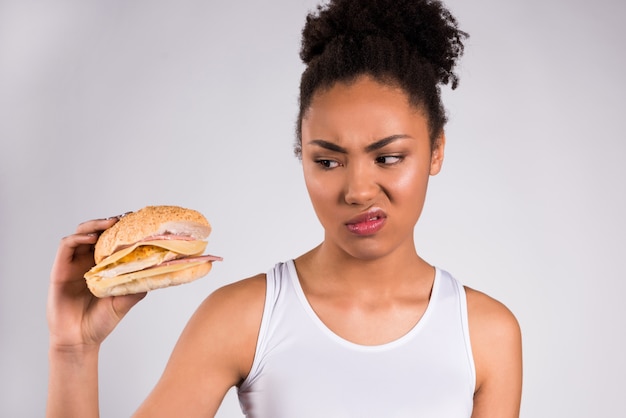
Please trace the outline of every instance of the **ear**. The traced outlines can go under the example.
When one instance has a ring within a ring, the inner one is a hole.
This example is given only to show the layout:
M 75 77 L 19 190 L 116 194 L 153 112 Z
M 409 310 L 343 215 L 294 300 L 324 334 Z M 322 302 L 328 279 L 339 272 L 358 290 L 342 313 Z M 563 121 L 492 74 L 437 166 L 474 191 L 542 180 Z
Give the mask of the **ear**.
M 439 173 L 441 169 L 443 163 L 444 157 L 444 152 L 446 139 L 445 138 L 445 134 L 442 132 L 440 136 L 436 140 L 433 146 L 431 154 L 430 171 L 430 175 L 435 175 Z

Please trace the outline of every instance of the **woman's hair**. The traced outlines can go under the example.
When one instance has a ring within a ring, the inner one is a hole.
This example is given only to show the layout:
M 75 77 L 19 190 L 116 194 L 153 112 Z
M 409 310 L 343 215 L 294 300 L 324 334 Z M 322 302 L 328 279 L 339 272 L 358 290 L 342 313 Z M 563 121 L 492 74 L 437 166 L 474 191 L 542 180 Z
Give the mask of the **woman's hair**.
M 459 79 L 453 70 L 457 60 L 463 53 L 463 41 L 468 35 L 458 29 L 456 20 L 439 0 L 331 0 L 328 4 L 318 6 L 316 12 L 308 14 L 302 34 L 300 57 L 307 66 L 301 77 L 299 114 L 297 122 L 297 142 L 295 148 L 296 156 L 301 156 L 301 134 L 302 120 L 316 92 L 330 88 L 337 82 L 350 82 L 362 75 L 368 75 L 380 82 L 402 88 L 408 96 L 411 104 L 424 111 L 428 119 L 431 144 L 441 135 L 447 119 L 441 99 L 440 85 L 451 83 L 452 89 L 456 88 Z

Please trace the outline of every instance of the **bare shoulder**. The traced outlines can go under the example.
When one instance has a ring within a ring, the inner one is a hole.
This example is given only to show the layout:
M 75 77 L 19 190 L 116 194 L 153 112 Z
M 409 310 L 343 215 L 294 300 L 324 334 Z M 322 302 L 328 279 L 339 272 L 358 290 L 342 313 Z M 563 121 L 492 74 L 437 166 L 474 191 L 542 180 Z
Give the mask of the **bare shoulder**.
M 473 418 L 498 416 L 499 417 L 519 417 L 522 383 L 522 351 L 521 332 L 519 324 L 513 313 L 503 304 L 495 299 L 481 292 L 470 288 L 466 288 L 469 328 L 471 344 L 476 368 L 476 387 Z
M 468 318 L 472 348 L 475 354 L 476 360 L 484 360 L 479 357 L 484 355 L 485 359 L 494 358 L 494 354 L 502 351 L 509 352 L 515 351 L 517 347 L 521 345 L 521 332 L 519 324 L 513 313 L 502 303 L 482 292 L 466 287 Z
M 264 308 L 266 282 L 264 273 L 225 286 L 215 291 L 205 299 L 188 322 L 179 339 L 162 376 L 155 388 L 138 411 L 136 416 L 162 417 L 169 416 L 206 416 L 216 412 L 224 396 L 229 389 L 243 381 L 251 369 Z
M 241 318 L 243 316 L 261 314 L 259 307 L 262 310 L 264 304 L 266 284 L 266 274 L 260 274 L 229 284 L 216 290 L 206 298 L 200 306 L 198 311 L 201 313 L 205 311 L 216 311 L 220 314 L 229 314 L 234 315 L 233 319 Z
M 485 332 L 491 334 L 493 333 L 502 336 L 503 333 L 513 336 L 520 333 L 520 328 L 517 320 L 512 312 L 502 303 L 486 294 L 471 288 L 465 286 L 467 300 L 469 320 L 477 331 Z
M 266 284 L 265 274 L 260 274 L 249 278 L 229 284 L 216 290 L 205 299 L 189 322 L 186 329 L 181 336 L 181 340 L 186 337 L 185 333 L 190 333 L 193 340 L 211 339 L 216 350 L 220 349 L 220 353 L 213 352 L 216 358 L 228 356 L 237 365 L 238 377 L 243 378 L 247 375 L 253 359 L 265 302 Z M 219 346 L 214 343 L 219 340 Z

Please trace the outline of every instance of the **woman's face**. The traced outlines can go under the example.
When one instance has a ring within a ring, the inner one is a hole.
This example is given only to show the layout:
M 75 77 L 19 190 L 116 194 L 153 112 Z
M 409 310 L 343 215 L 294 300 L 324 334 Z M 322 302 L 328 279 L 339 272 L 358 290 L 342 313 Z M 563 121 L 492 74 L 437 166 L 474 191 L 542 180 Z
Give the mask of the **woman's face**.
M 423 208 L 429 176 L 439 172 L 443 158 L 443 136 L 431 151 L 427 118 L 420 110 L 411 105 L 402 89 L 386 85 L 364 76 L 349 84 L 338 83 L 329 89 L 316 93 L 302 121 L 302 161 L 305 181 L 315 211 L 325 230 L 324 246 L 330 246 L 356 258 L 373 259 L 389 254 L 398 249 L 414 250 L 413 230 Z

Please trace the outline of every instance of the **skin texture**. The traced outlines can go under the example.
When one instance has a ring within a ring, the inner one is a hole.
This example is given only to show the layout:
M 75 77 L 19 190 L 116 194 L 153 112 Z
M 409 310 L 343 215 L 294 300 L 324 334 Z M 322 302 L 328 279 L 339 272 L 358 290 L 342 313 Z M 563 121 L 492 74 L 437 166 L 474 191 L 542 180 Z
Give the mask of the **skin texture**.
M 364 76 L 349 84 L 340 83 L 316 94 L 302 121 L 302 163 L 306 185 L 315 211 L 325 231 L 324 240 L 320 245 L 294 260 L 304 291 L 312 307 L 323 322 L 338 335 L 353 342 L 366 345 L 382 344 L 399 338 L 418 322 L 428 305 L 435 269 L 420 257 L 415 250 L 413 230 L 423 208 L 429 176 L 439 173 L 443 161 L 445 140 L 441 136 L 432 148 L 428 137 L 428 121 L 421 110 L 410 105 L 403 91 Z M 265 275 L 259 275 L 218 289 L 202 303 L 183 331 L 161 379 L 135 415 L 141 417 L 201 417 L 214 415 L 228 389 L 244 380 L 251 368 L 265 298 Z M 51 366 L 48 417 L 97 417 L 97 354 L 100 344 L 121 318 L 142 296 L 94 300 L 86 289 L 82 275 L 93 263 L 91 251 L 98 232 L 116 222 L 99 220 L 82 224 L 76 234 L 62 240 L 52 273 L 48 311 L 51 335 L 50 358 Z M 467 288 L 470 336 L 477 372 L 474 418 L 518 417 L 521 392 L 521 336 L 515 317 L 502 304 L 479 292 Z M 355 220 L 360 220 L 366 228 L 354 228 Z
M 351 84 L 337 84 L 331 89 L 315 96 L 302 124 L 302 162 L 306 184 L 315 211 L 325 231 L 325 239 L 320 246 L 295 261 L 305 291 L 314 309 L 327 326 L 341 336 L 356 343 L 369 345 L 386 343 L 403 335 L 419 320 L 427 306 L 435 270 L 417 255 L 413 240 L 413 229 L 422 210 L 429 176 L 439 173 L 443 159 L 443 138 L 439 139 L 437 148 L 431 152 L 427 121 L 422 112 L 410 106 L 404 93 L 398 88 L 382 85 L 369 78 L 362 78 Z M 372 210 L 384 217 L 384 224 L 378 233 L 364 236 L 353 233 L 347 225 L 354 219 Z

